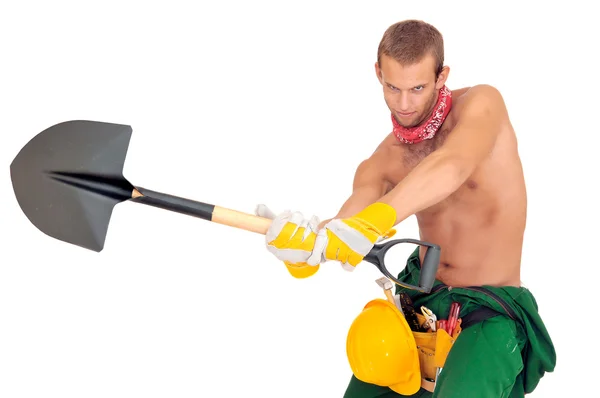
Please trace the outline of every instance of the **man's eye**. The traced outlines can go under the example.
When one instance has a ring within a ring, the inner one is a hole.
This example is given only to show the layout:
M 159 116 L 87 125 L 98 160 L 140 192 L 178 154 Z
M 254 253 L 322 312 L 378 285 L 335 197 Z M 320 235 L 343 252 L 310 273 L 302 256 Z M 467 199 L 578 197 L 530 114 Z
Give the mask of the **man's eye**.
M 416 91 L 421 91 L 423 88 L 423 86 L 418 86 L 413 89 Z

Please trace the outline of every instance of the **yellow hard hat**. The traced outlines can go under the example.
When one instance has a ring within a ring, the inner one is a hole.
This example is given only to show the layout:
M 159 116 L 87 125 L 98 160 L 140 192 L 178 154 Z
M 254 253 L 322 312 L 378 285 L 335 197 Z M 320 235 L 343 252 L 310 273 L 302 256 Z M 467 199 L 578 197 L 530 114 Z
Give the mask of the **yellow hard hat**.
M 374 299 L 367 304 L 353 322 L 350 327 L 347 338 L 346 350 L 351 369 L 356 378 L 364 382 L 381 386 L 385 386 L 402 395 L 411 395 L 417 392 L 421 385 L 421 377 L 418 353 L 416 343 L 410 327 L 401 312 L 391 302 L 381 299 Z

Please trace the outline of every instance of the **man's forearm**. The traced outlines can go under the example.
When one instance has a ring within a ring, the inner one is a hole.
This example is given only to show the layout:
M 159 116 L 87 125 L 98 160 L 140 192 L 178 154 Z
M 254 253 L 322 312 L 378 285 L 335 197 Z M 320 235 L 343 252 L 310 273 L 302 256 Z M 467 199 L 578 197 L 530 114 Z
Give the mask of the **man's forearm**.
M 378 202 L 386 203 L 394 208 L 396 212 L 396 225 L 410 216 L 443 200 L 458 189 L 467 178 L 471 171 L 464 167 L 459 161 L 448 156 L 434 153 L 426 158 L 417 166 L 398 184 L 387 192 L 380 185 L 366 186 L 354 191 L 340 209 L 335 218 L 351 217 L 373 203 Z M 319 228 L 326 224 L 330 219 L 320 222 Z
M 388 204 L 396 210 L 397 217 L 396 224 L 402 221 L 410 216 L 443 200 L 458 189 L 467 178 L 470 171 L 463 167 L 461 163 L 449 156 L 434 153 L 427 157 L 406 176 L 402 181 L 377 201 Z
M 385 194 L 385 184 L 376 184 L 369 186 L 364 186 L 355 190 L 342 206 L 338 212 L 333 218 L 322 221 L 319 226 L 319 229 L 325 225 L 329 221 L 334 218 L 344 218 L 352 216 L 379 199 Z

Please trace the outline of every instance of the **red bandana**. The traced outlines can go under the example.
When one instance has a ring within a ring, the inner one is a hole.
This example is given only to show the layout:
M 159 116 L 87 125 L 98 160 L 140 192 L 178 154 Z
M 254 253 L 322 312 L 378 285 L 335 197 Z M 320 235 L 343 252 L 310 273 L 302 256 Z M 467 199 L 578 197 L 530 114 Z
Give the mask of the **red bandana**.
M 452 102 L 452 98 L 451 91 L 445 86 L 440 89 L 440 90 L 437 102 L 431 117 L 425 122 L 418 126 L 410 128 L 407 128 L 399 125 L 392 113 L 393 132 L 398 140 L 406 144 L 412 144 L 420 142 L 424 140 L 433 138 L 435 134 L 444 121 L 451 108 Z

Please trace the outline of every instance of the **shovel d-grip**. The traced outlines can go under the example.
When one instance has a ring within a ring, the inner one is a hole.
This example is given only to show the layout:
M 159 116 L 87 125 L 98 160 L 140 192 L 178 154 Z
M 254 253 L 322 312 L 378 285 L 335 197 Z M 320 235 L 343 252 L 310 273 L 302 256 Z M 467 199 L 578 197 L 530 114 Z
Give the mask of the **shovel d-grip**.
M 382 272 L 382 273 L 392 281 L 397 284 L 408 289 L 415 290 L 426 293 L 430 292 L 434 283 L 439 264 L 441 250 L 439 245 L 415 239 L 405 238 L 401 239 L 394 239 L 384 243 L 374 245 L 370 252 L 362 259 L 374 265 Z M 421 269 L 419 281 L 419 286 L 416 286 L 402 282 L 389 272 L 385 265 L 385 256 L 388 250 L 394 246 L 401 243 L 411 243 L 426 247 L 426 251 Z

